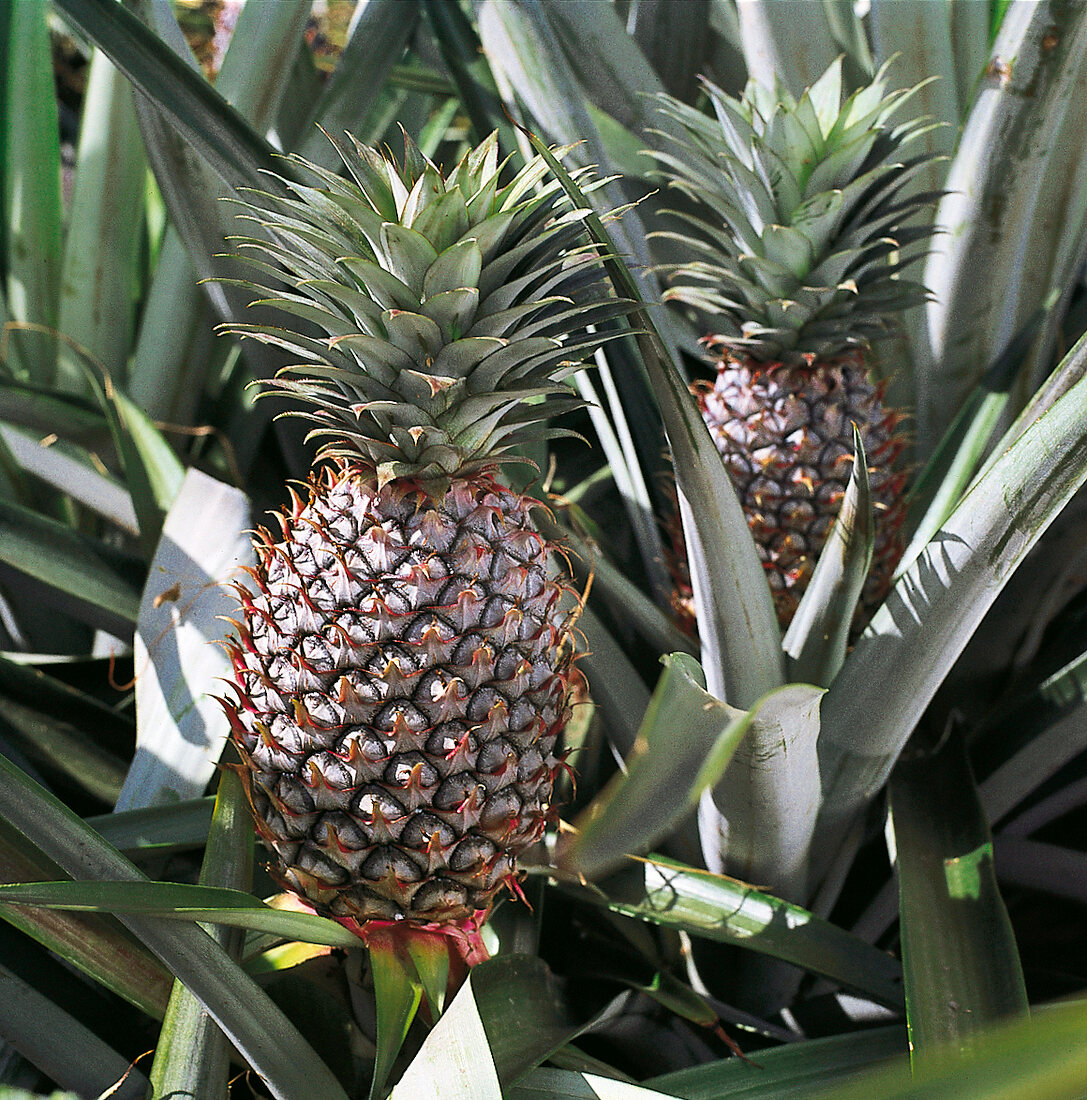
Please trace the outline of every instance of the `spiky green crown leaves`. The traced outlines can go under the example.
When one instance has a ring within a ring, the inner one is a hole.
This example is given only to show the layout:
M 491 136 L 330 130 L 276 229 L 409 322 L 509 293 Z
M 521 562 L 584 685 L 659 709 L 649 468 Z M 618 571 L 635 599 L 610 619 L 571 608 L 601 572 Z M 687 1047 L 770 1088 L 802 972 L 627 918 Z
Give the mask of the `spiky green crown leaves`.
M 695 200 L 696 213 L 673 211 L 691 228 L 685 232 L 659 234 L 677 241 L 692 260 L 667 266 L 674 282 L 665 297 L 694 307 L 714 324 L 715 342 L 753 359 L 798 365 L 810 358 L 825 359 L 883 334 L 893 314 L 925 300 L 924 288 L 899 276 L 903 268 L 921 257 L 902 258 L 901 249 L 932 234 L 929 225 L 902 225 L 936 195 L 906 191 L 906 184 L 930 161 L 926 156 L 902 157 L 903 149 L 932 126 L 925 118 L 892 125 L 890 120 L 917 88 L 886 93 L 886 64 L 870 84 L 844 100 L 839 59 L 797 101 L 780 84 L 772 90 L 751 82 L 739 101 L 704 80 L 716 117 L 712 118 L 668 96 L 661 96 L 662 111 L 680 125 L 686 139 L 663 135 L 675 149 L 654 153 L 671 185 Z
M 296 330 L 245 324 L 229 324 L 225 330 L 284 348 L 300 359 L 266 385 L 306 406 L 299 414 L 319 424 L 310 435 L 325 438 L 321 454 L 345 457 L 373 471 L 381 484 L 400 476 L 439 482 L 515 457 L 507 452 L 518 443 L 570 433 L 547 427 L 547 418 L 583 404 L 561 380 L 607 338 L 592 328 L 629 308 L 613 294 L 580 219 L 538 157 L 503 184 L 495 135 L 490 135 L 446 176 L 407 138 L 403 165 L 355 140 L 333 142 L 351 177 L 346 179 L 294 155 L 290 158 L 316 180 L 314 186 L 283 180 L 293 195 L 283 198 L 257 191 L 244 206 L 269 237 L 241 237 L 241 258 L 274 280 L 272 286 L 248 285 L 267 295 L 260 301 L 303 320 Z

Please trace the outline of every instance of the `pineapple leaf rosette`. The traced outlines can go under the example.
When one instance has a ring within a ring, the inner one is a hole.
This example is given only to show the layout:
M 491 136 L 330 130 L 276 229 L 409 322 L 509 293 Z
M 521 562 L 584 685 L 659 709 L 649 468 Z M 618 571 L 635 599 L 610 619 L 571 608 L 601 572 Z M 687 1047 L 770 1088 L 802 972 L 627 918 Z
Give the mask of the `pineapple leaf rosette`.
M 547 419 L 581 404 L 562 380 L 605 339 L 594 327 L 624 312 L 574 211 L 538 158 L 514 174 L 501 164 L 493 134 L 446 175 L 407 139 L 403 163 L 354 141 L 333 141 L 350 179 L 292 157 L 314 182 L 287 182 L 289 197 L 256 194 L 245 206 L 268 235 L 244 239 L 240 249 L 270 281 L 266 302 L 303 320 L 297 331 L 234 323 L 229 330 L 286 349 L 298 359 L 267 386 L 292 400 L 324 443 L 308 485 L 255 540 L 259 559 L 241 603 L 232 653 L 236 684 L 227 708 L 260 836 L 275 855 L 273 874 L 320 912 L 361 931 L 393 921 L 418 928 L 477 930 L 502 886 L 515 887 L 517 856 L 541 837 L 550 816 L 561 734 L 577 680 L 570 622 L 576 607 L 561 551 L 533 526 L 534 499 L 509 488 L 501 472 L 523 443 L 560 434 Z
M 901 274 L 924 255 L 918 247 L 933 230 L 912 217 L 938 196 L 911 187 L 916 174 L 932 162 L 929 155 L 906 156 L 909 147 L 932 125 L 922 117 L 895 124 L 893 118 L 917 88 L 887 92 L 886 64 L 869 85 L 845 98 L 839 59 L 797 100 L 780 84 L 771 89 L 751 81 L 740 100 L 703 80 L 714 117 L 664 95 L 660 109 L 678 126 L 666 149 L 654 153 L 670 185 L 691 199 L 691 209 L 673 214 L 684 222 L 683 230 L 658 234 L 676 242 L 687 258 L 667 267 L 672 282 L 664 297 L 694 309 L 710 330 L 703 342 L 715 359 L 716 379 L 694 386 L 699 407 L 735 484 L 770 584 L 780 622 L 786 627 L 799 604 L 844 496 L 852 465 L 854 424 L 865 450 L 876 525 L 873 563 L 861 600 L 868 613 L 883 599 L 901 553 L 904 476 L 897 463 L 904 446 L 901 412 L 884 404 L 886 384 L 871 377 L 870 344 L 893 330 L 898 314 L 924 300 L 924 288 Z

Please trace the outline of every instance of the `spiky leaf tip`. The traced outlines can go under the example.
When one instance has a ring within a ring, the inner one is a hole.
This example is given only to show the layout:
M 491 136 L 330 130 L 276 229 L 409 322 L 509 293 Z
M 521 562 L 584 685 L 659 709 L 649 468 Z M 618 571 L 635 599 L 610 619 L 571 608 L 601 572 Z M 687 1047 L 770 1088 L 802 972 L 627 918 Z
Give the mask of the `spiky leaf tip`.
M 920 87 L 887 91 L 887 64 L 870 84 L 846 96 L 839 59 L 797 100 L 779 82 L 772 90 L 752 81 L 738 100 L 706 79 L 702 85 L 715 113 L 713 117 L 664 94 L 659 109 L 673 122 L 672 134 L 660 134 L 666 147 L 653 153 L 667 182 L 691 201 L 687 209 L 672 212 L 683 224 L 682 230 L 659 234 L 676 242 L 690 259 L 665 266 L 672 284 L 665 297 L 696 309 L 719 348 L 756 361 L 794 365 L 831 358 L 885 334 L 894 315 L 925 300 L 925 288 L 900 274 L 924 254 L 914 246 L 931 236 L 932 225 L 914 217 L 937 196 L 911 188 L 911 180 L 932 161 L 927 155 L 907 155 L 908 147 L 933 125 L 925 118 L 896 123 L 892 119 Z
M 296 357 L 266 388 L 290 397 L 323 441 L 322 454 L 347 458 L 381 477 L 441 481 L 513 459 L 512 448 L 552 434 L 547 418 L 581 404 L 561 379 L 607 340 L 606 322 L 626 312 L 629 306 L 615 296 L 580 218 L 539 156 L 514 174 L 500 158 L 494 133 L 445 174 L 406 136 L 403 162 L 355 140 L 331 138 L 349 178 L 292 155 L 295 174 L 312 182 L 283 179 L 289 197 L 251 191 L 241 205 L 262 231 L 240 239 L 239 254 L 260 276 L 251 284 L 264 304 L 279 309 L 290 327 L 231 323 L 225 331 L 281 347 Z M 587 170 L 578 170 L 584 188 L 597 185 Z

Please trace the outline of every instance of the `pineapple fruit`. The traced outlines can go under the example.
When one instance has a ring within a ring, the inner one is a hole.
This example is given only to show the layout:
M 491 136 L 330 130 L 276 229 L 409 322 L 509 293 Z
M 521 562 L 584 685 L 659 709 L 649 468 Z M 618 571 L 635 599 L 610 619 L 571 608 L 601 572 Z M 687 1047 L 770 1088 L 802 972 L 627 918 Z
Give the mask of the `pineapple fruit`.
M 516 858 L 544 832 L 562 752 L 556 746 L 578 677 L 570 631 L 572 606 L 562 552 L 535 529 L 534 500 L 508 487 L 501 474 L 520 444 L 559 434 L 544 419 L 580 404 L 560 378 L 594 351 L 604 337 L 586 328 L 623 312 L 573 211 L 538 158 L 514 175 L 500 163 L 493 134 L 445 175 L 407 139 L 403 165 L 356 142 L 334 141 L 351 180 L 294 158 L 315 184 L 289 183 L 291 198 L 258 194 L 246 206 L 274 240 L 250 238 L 241 250 L 276 281 L 266 300 L 303 320 L 296 331 L 237 323 L 231 331 L 288 349 L 298 360 L 269 385 L 301 404 L 324 441 L 319 468 L 278 517 L 278 532 L 259 531 L 250 588 L 238 588 L 241 607 L 232 648 L 235 697 L 226 704 L 259 834 L 275 855 L 274 875 L 320 912 L 345 922 L 405 921 L 412 925 L 477 927 L 502 885 L 514 886 Z
M 839 60 L 797 101 L 781 85 L 771 90 L 752 81 L 739 101 L 705 80 L 715 119 L 664 95 L 661 108 L 683 133 L 655 155 L 671 183 L 694 202 L 683 231 L 666 233 L 690 258 L 668 266 L 672 284 L 664 296 L 693 308 L 713 327 L 703 342 L 716 361 L 716 379 L 693 387 L 697 402 L 735 485 L 768 578 L 780 623 L 787 627 L 806 588 L 850 478 L 855 423 L 865 448 L 876 524 L 873 564 L 861 597 L 862 615 L 883 599 L 900 556 L 905 476 L 897 464 L 903 448 L 902 413 L 884 404 L 885 383 L 871 378 L 868 358 L 871 341 L 886 334 L 898 313 L 924 300 L 924 289 L 899 274 L 918 254 L 903 258 L 900 250 L 928 236 L 928 227 L 903 225 L 934 196 L 905 190 L 924 158 L 903 159 L 903 150 L 928 128 L 923 118 L 896 126 L 889 120 L 912 93 L 903 90 L 885 93 L 886 66 L 869 85 L 844 100 Z

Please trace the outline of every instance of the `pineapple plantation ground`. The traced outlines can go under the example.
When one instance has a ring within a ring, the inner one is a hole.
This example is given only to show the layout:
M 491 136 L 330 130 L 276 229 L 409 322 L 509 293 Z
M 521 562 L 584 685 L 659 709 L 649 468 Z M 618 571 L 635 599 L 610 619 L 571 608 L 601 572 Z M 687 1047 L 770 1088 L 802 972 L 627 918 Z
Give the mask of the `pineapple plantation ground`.
M 1087 475 L 1087 117 L 1087 7 L 1069 0 L 665 0 L 371 0 L 366 4 L 22 0 L 1 9 L 0 440 L 0 1099 L 32 1095 L 529 1098 L 1084 1096 L 1085 1003 L 1084 479 Z

